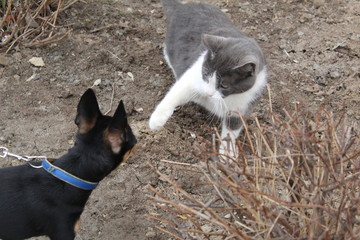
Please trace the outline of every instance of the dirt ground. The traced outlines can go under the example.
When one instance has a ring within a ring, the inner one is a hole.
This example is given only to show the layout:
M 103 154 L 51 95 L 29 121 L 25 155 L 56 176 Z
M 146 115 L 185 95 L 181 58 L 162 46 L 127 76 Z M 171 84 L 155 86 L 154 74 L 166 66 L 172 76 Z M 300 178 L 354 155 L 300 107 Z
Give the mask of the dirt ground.
M 193 133 L 209 139 L 213 127 L 218 127 L 219 122 L 209 121 L 207 112 L 193 104 L 186 105 L 177 111 L 162 130 L 155 132 L 148 130 L 147 122 L 151 113 L 173 82 L 173 77 L 162 56 L 162 49 L 165 30 L 165 21 L 159 1 L 151 0 L 86 0 L 78 3 L 61 15 L 61 25 L 72 24 L 73 31 L 66 40 L 41 48 L 31 49 L 18 46 L 5 56 L 11 61 L 8 66 L 0 66 L 0 146 L 7 146 L 12 152 L 24 155 L 45 155 L 49 157 L 59 157 L 73 145 L 76 128 L 74 121 L 77 104 L 82 93 L 99 79 L 101 83 L 94 87 L 103 113 L 109 109 L 112 96 L 112 85 L 115 85 L 114 104 L 124 100 L 131 124 L 138 139 L 137 153 L 125 164 L 106 178 L 93 193 L 82 216 L 81 230 L 76 239 L 129 240 L 152 239 L 171 239 L 155 229 L 156 222 L 148 220 L 144 215 L 154 213 L 154 207 L 147 202 L 148 185 L 161 190 L 168 186 L 147 166 L 148 161 L 178 181 L 181 186 L 190 192 L 197 180 L 179 169 L 159 160 L 187 162 L 197 162 L 191 154 L 193 144 L 197 141 Z M 359 123 L 360 87 L 360 1 L 354 0 L 300 0 L 263 1 L 230 0 L 226 1 L 205 0 L 220 7 L 243 32 L 257 40 L 263 49 L 267 58 L 269 73 L 269 83 L 272 95 L 273 110 L 279 112 L 285 106 L 300 102 L 314 111 L 321 105 L 337 114 L 345 110 L 348 118 Z M 253 112 L 261 117 L 270 109 L 267 92 Z M 27 61 L 33 57 L 43 57 L 45 67 L 34 67 Z M 16 159 L 0 159 L 0 166 L 17 165 Z

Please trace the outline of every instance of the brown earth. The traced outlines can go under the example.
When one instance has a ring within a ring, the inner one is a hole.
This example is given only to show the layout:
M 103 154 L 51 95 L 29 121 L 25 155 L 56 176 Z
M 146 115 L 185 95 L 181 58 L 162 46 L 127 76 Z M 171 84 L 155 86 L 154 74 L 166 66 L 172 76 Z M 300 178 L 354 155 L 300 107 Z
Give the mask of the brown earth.
M 165 30 L 165 21 L 159 1 L 151 0 L 86 0 L 78 3 L 61 16 L 61 24 L 73 24 L 73 32 L 66 40 L 41 48 L 31 49 L 19 46 L 6 55 L 11 64 L 0 67 L 0 146 L 7 146 L 12 152 L 24 155 L 45 155 L 49 157 L 58 157 L 66 152 L 73 144 L 76 127 L 73 122 L 79 97 L 88 88 L 92 86 L 96 80 L 101 79 L 101 84 L 94 86 L 103 112 L 108 111 L 112 97 L 112 84 L 115 86 L 114 105 L 122 98 L 125 102 L 131 124 L 138 138 L 138 151 L 127 163 L 107 177 L 93 193 L 82 216 L 81 230 L 76 239 L 100 239 L 104 240 L 123 239 L 129 240 L 150 239 L 172 239 L 155 230 L 156 223 L 145 218 L 143 214 L 154 214 L 154 207 L 147 202 L 148 185 L 161 190 L 168 186 L 148 167 L 147 162 L 154 164 L 160 170 L 176 179 L 182 187 L 192 193 L 197 178 L 159 160 L 187 162 L 197 162 L 191 154 L 193 144 L 197 141 L 193 133 L 209 139 L 213 127 L 218 127 L 218 122 L 209 120 L 206 112 L 193 104 L 186 105 L 177 111 L 162 131 L 154 132 L 148 129 L 147 122 L 151 113 L 173 82 L 173 76 L 162 58 L 162 46 Z M 298 102 L 315 111 L 320 105 L 336 114 L 344 112 L 349 119 L 359 122 L 360 86 L 360 2 L 356 0 L 338 1 L 307 0 L 257 1 L 233 0 L 223 1 L 207 0 L 221 8 L 243 32 L 256 39 L 262 47 L 267 57 L 269 72 L 269 83 L 274 111 L 281 112 L 282 108 Z M 261 118 L 269 109 L 268 93 L 253 111 Z M 32 57 L 43 57 L 45 67 L 34 67 L 27 61 Z M 16 159 L 0 159 L 0 166 L 17 165 Z

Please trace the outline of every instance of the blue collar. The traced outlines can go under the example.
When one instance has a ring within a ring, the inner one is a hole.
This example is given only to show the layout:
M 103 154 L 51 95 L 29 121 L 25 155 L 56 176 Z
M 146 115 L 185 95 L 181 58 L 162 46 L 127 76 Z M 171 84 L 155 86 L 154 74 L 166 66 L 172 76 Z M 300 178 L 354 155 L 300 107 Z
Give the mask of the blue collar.
M 44 170 L 51 174 L 55 177 L 73 186 L 86 190 L 91 190 L 95 189 L 98 184 L 98 183 L 91 182 L 83 180 L 65 171 L 60 168 L 53 165 L 48 161 L 47 160 L 43 160 L 42 162 L 42 166 Z

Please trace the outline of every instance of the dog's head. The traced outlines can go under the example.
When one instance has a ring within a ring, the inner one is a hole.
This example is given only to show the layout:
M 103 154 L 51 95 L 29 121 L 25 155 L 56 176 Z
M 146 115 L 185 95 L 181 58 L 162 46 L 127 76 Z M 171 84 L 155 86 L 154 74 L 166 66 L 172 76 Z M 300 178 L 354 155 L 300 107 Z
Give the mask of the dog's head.
M 85 156 L 87 153 L 99 155 L 104 161 L 111 161 L 111 171 L 127 159 L 131 154 L 134 151 L 137 140 L 130 127 L 127 120 L 127 116 L 123 102 L 121 100 L 120 102 L 113 116 L 113 117 L 103 115 L 100 110 L 94 91 L 92 89 L 88 89 L 81 98 L 77 110 L 77 114 L 75 122 L 79 128 L 77 138 L 76 145 Z

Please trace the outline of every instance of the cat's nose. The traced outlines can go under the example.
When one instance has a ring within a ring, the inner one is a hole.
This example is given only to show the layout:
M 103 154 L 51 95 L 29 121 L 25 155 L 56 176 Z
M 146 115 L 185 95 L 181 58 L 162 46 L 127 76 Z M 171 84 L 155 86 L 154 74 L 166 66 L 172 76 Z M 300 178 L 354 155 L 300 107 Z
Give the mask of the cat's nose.
M 213 97 L 214 95 L 214 93 L 210 92 L 208 92 L 205 94 L 209 97 Z

